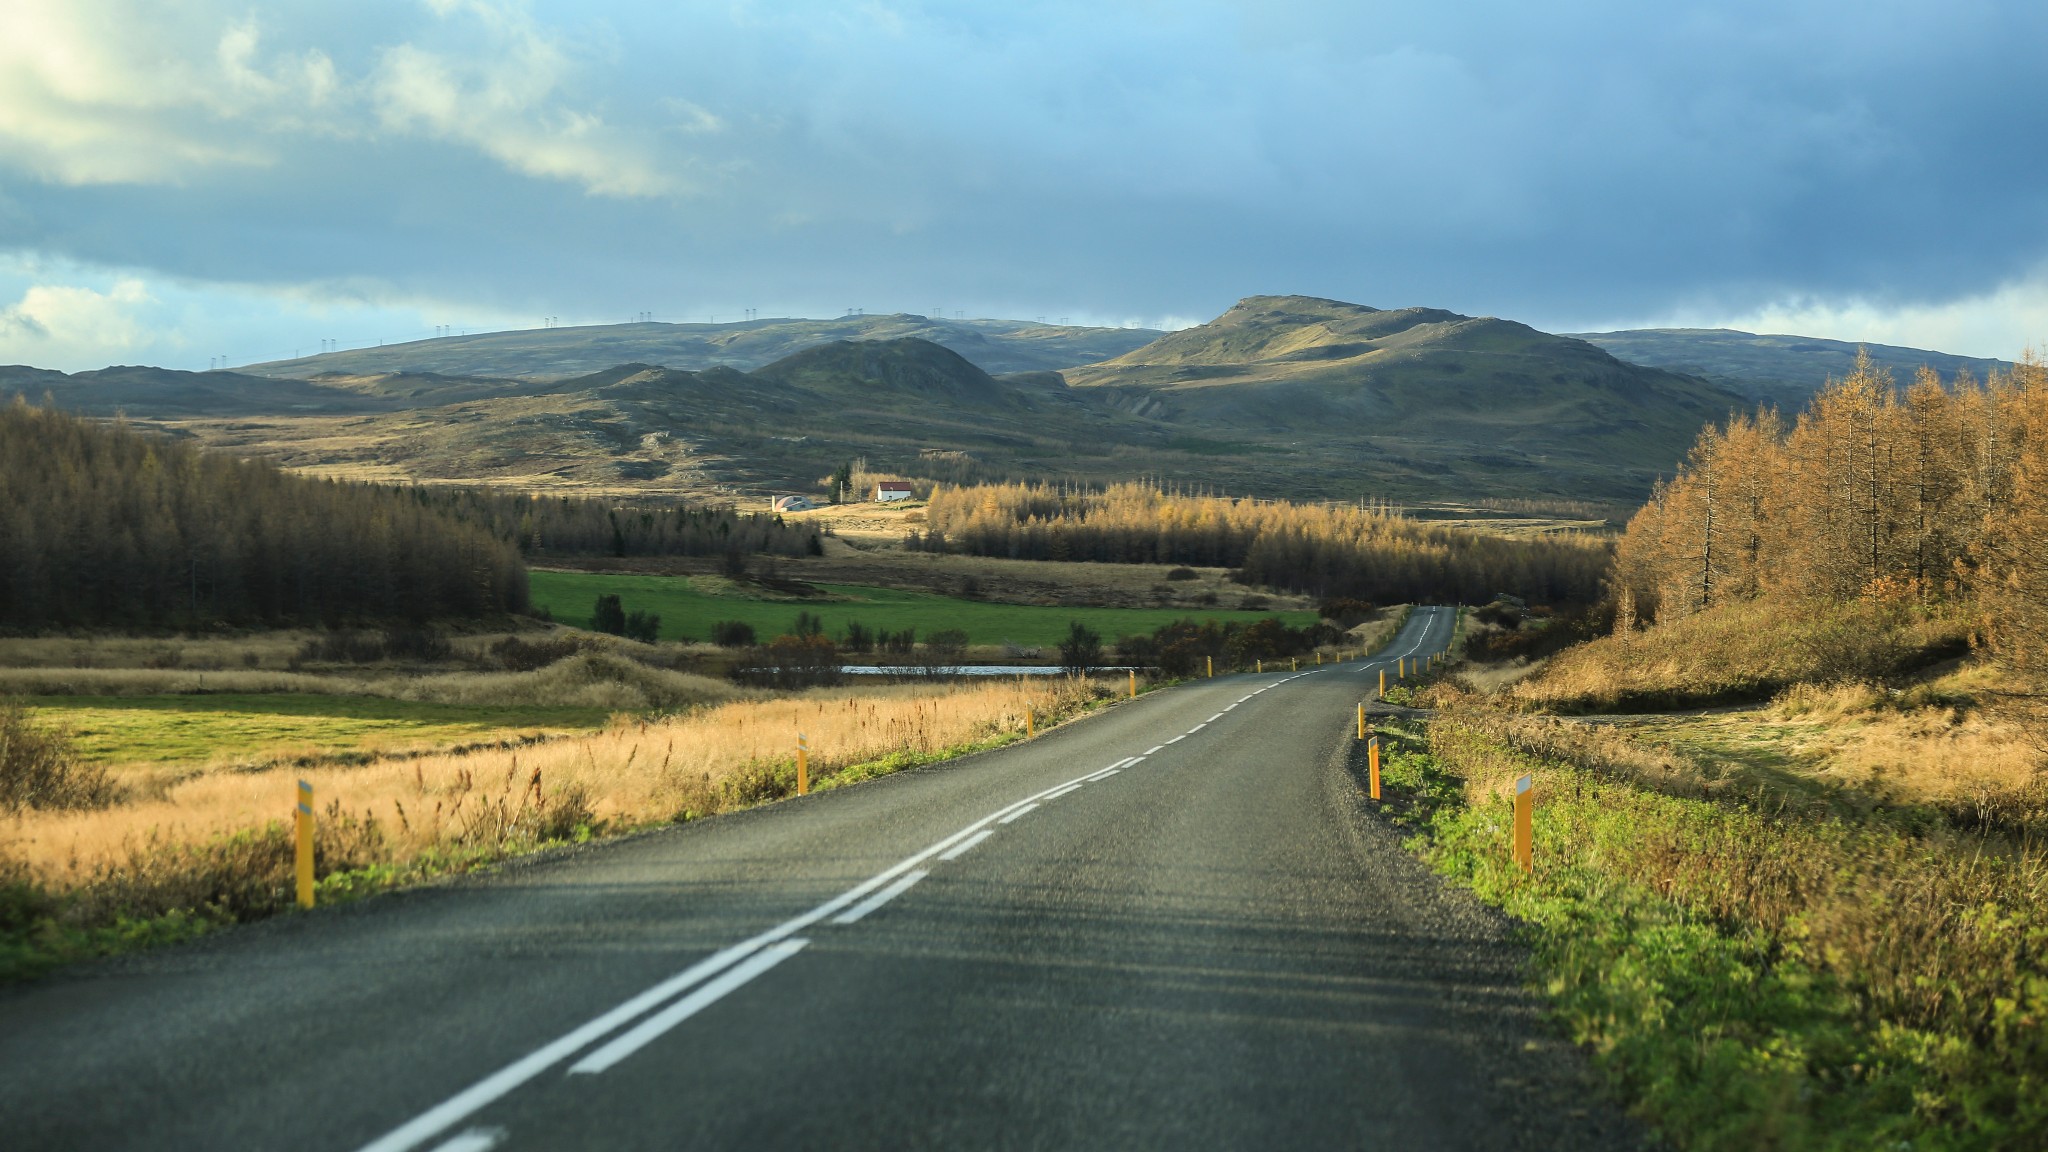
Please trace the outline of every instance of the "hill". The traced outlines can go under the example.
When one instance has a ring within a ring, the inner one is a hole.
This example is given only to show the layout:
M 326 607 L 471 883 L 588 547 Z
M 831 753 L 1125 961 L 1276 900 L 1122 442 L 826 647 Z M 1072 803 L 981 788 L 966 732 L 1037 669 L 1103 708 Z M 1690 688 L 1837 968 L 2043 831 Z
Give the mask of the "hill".
M 1786 335 L 1763 335 L 1727 329 L 1647 329 L 1575 334 L 1575 338 L 1594 344 L 1627 361 L 1703 377 L 1757 404 L 1774 404 L 1789 412 L 1801 409 L 1829 380 L 1846 378 L 1852 371 L 1857 350 L 1863 347 L 1878 366 L 1889 369 L 1900 384 L 1909 383 L 1922 365 L 1933 368 L 1946 379 L 1965 369 L 1981 380 L 1992 371 L 2009 372 L 2013 364 L 2000 360 L 1960 356 L 1929 350 Z
M 1647 488 L 1648 477 L 1671 466 L 1702 422 L 1725 416 L 1740 398 L 1697 378 L 1627 363 L 1583 341 L 1541 333 L 1521 323 L 1424 308 L 1384 310 L 1312 297 L 1249 297 L 1210 323 L 1179 332 L 1112 360 L 1063 373 L 1077 389 L 1107 389 L 1121 405 L 1158 419 L 1280 441 L 1290 450 L 1316 452 L 1324 440 L 1367 448 L 1379 454 L 1379 472 L 1418 481 L 1448 473 L 1461 476 L 1467 489 L 1495 487 L 1512 492 L 1615 500 Z
M 1079 368 L 993 373 L 971 355 L 918 336 L 816 342 L 749 369 L 722 363 L 688 369 L 637 358 L 544 380 L 516 375 L 528 364 L 459 358 L 462 337 L 433 343 L 445 359 L 396 371 L 328 372 L 305 381 L 237 373 L 162 373 L 121 393 L 123 411 L 204 443 L 326 475 L 389 480 L 469 481 L 544 490 L 728 497 L 818 491 L 818 478 L 861 456 L 875 469 L 956 482 L 1044 479 L 1098 483 L 1149 477 L 1192 488 L 1298 499 L 1527 507 L 1635 504 L 1678 461 L 1699 426 L 1744 402 L 1700 379 L 1625 363 L 1587 342 L 1544 334 L 1519 323 L 1421 308 L 1386 310 L 1306 297 L 1251 297 L 1209 322 Z M 101 384 L 58 380 L 50 390 L 65 407 L 109 412 Z M 496 337 L 550 337 L 561 329 Z M 332 368 L 352 353 L 319 358 Z
M 694 371 L 723 366 L 750 372 L 808 348 L 840 341 L 915 338 L 946 347 L 991 374 L 1055 370 L 1116 356 L 1159 337 L 1154 330 L 1052 325 L 1000 320 L 949 320 L 906 314 L 829 319 L 767 319 L 725 324 L 638 323 L 547 328 L 438 338 L 246 366 L 242 372 L 273 378 L 315 379 L 328 375 L 354 377 L 430 374 L 535 381 L 580 376 L 625 362 Z
M 293 379 L 276 379 L 227 371 L 194 372 L 142 366 L 118 366 L 72 374 L 20 365 L 0 366 L 0 398 L 18 395 L 39 402 L 46 396 L 67 411 L 101 417 L 132 410 L 156 417 L 368 412 L 386 410 L 395 406 L 377 397 L 323 384 Z

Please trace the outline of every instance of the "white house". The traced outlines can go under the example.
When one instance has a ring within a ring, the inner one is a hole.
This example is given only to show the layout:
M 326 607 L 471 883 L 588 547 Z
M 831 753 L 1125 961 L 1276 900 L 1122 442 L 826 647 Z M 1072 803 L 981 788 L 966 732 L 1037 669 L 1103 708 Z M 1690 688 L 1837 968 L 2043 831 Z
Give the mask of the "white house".
M 913 491 L 910 483 L 901 481 L 879 481 L 876 486 L 874 498 L 877 502 L 892 502 L 912 499 Z

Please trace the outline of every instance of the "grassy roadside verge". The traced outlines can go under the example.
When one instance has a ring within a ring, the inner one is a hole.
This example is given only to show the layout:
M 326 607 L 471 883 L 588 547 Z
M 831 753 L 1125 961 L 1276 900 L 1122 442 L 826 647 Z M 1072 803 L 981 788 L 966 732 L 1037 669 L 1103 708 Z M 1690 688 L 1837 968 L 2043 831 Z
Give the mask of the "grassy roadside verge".
M 1879 821 L 1785 814 L 1757 796 L 1716 795 L 1678 776 L 1534 752 L 1508 717 L 1443 712 L 1425 725 L 1387 729 L 1386 783 L 1397 790 L 1396 817 L 1416 832 L 1410 843 L 1437 871 L 1520 919 L 1538 982 L 1566 1033 L 1589 1049 L 1624 1101 L 1676 1145 L 1689 1149 L 2037 1149 L 2048 1131 L 2048 883 L 2040 858 L 1979 838 L 1917 831 Z M 1538 795 L 1535 874 L 1525 878 L 1508 857 L 1509 782 L 1530 772 Z
M 1124 694 L 1124 682 L 1063 680 L 832 692 L 732 703 L 681 716 L 617 723 L 602 733 L 543 745 L 352 767 L 222 774 L 191 781 L 168 797 L 96 810 L 0 815 L 0 982 L 25 979 L 72 961 L 132 952 L 283 912 L 293 908 L 293 841 L 285 823 L 248 815 L 281 807 L 298 775 L 311 776 L 322 805 L 315 846 L 319 904 L 325 905 L 485 867 L 536 851 L 757 806 L 795 793 L 794 732 L 810 733 L 814 787 L 824 791 L 1022 740 L 1026 709 L 1040 730 L 1109 705 Z

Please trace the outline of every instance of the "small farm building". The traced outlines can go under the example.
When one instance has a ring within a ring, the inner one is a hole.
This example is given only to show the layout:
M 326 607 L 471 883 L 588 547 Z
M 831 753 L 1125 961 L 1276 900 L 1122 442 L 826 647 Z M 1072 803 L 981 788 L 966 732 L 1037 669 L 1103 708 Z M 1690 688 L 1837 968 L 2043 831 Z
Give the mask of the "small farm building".
M 798 495 L 776 497 L 771 508 L 777 513 L 804 511 L 815 509 L 818 505 L 806 497 Z
M 898 481 L 880 481 L 876 486 L 874 499 L 878 502 L 891 502 L 911 499 L 913 494 L 912 487 L 908 482 Z

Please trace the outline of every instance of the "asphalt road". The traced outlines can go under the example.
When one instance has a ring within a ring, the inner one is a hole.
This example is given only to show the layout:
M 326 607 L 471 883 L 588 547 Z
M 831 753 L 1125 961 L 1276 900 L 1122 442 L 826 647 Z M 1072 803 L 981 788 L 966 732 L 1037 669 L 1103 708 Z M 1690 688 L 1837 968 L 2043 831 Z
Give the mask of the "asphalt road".
M 1385 661 L 1442 649 L 1452 630 L 1450 609 L 1420 609 L 1378 661 L 1202 681 L 1147 696 L 1010 748 L 845 789 L 515 865 L 494 874 L 258 925 L 0 992 L 0 1144 L 8 1148 L 374 1149 L 1017 1148 L 1617 1148 L 1638 1146 L 1638 1133 L 1593 1096 L 1582 1058 L 1542 1028 L 1503 920 L 1420 869 L 1359 791 L 1352 715 Z

